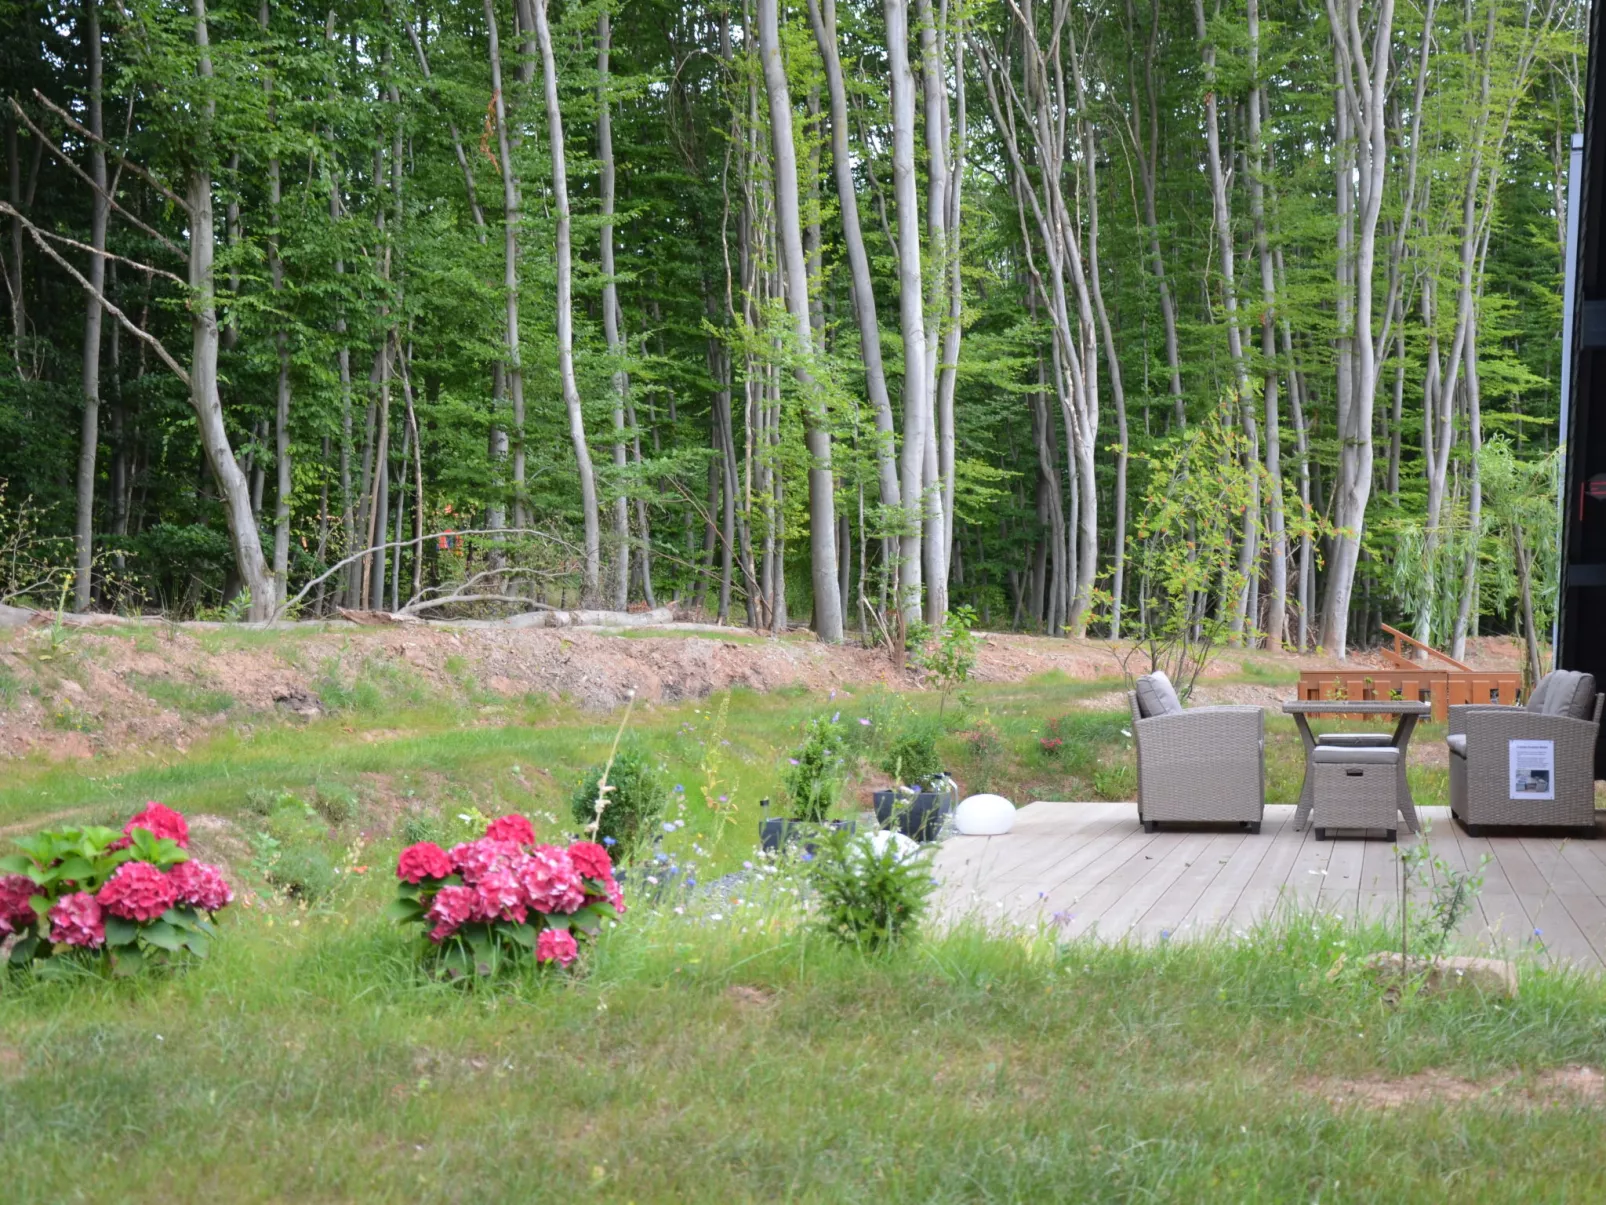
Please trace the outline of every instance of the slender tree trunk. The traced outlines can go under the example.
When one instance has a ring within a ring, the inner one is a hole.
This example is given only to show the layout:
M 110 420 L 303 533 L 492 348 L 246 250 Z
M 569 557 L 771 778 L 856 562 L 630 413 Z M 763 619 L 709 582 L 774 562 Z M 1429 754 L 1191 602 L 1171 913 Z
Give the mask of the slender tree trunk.
M 891 90 L 893 188 L 898 221 L 897 245 L 900 316 L 904 350 L 905 372 L 903 391 L 904 414 L 900 493 L 905 513 L 898 568 L 898 605 L 909 622 L 922 616 L 924 481 L 924 457 L 931 406 L 925 394 L 927 339 L 924 321 L 920 223 L 914 148 L 915 116 L 915 82 L 908 55 L 909 39 L 907 0 L 883 0 Z
M 282 606 L 287 595 L 292 481 L 291 449 L 289 428 L 291 403 L 290 356 L 287 333 L 282 324 L 275 329 L 274 338 L 277 361 L 275 428 L 276 501 L 274 517 L 273 567 L 275 578 L 275 607 Z M 266 244 L 271 289 L 276 307 L 283 308 L 284 274 L 280 250 L 280 207 L 282 199 L 280 160 L 278 154 L 271 154 L 268 162 L 269 221 L 271 230 Z M 267 70 L 263 77 L 270 137 L 277 137 L 273 73 Z M 262 0 L 259 20 L 265 35 L 270 27 L 270 0 Z
M 82 354 L 83 413 L 76 485 L 76 497 L 74 606 L 77 611 L 86 611 L 92 603 L 93 525 L 99 423 L 102 308 L 100 296 L 104 291 L 106 264 L 105 254 L 109 209 L 106 157 L 98 139 L 103 136 L 102 71 L 101 36 L 97 0 L 84 0 L 82 35 L 87 57 L 88 79 L 87 119 L 93 138 L 89 143 L 90 170 L 95 184 L 91 201 L 91 247 L 88 277 L 91 288 L 86 304 Z M 20 301 L 20 279 L 16 296 Z
M 217 361 L 219 346 L 214 270 L 215 248 L 211 175 L 204 153 L 194 156 L 186 185 L 189 228 L 188 276 L 191 293 L 192 358 L 190 372 L 190 402 L 196 414 L 203 450 L 220 490 L 238 574 L 251 593 L 249 618 L 256 622 L 269 618 L 275 598 L 273 576 L 264 556 L 251 507 L 248 486 L 229 445 L 218 389 Z M 196 43 L 199 49 L 198 67 L 205 91 L 202 106 L 207 138 L 216 113 L 210 83 L 213 78 L 205 0 L 193 0 Z
M 562 118 L 558 94 L 557 72 L 547 14 L 547 0 L 534 0 L 533 13 L 542 64 L 552 171 L 552 203 L 556 218 L 556 315 L 559 373 L 572 443 L 579 472 L 584 520 L 584 597 L 587 602 L 597 599 L 600 588 L 600 532 L 597 492 L 574 367 L 572 289 L 572 239 Z M 516 427 L 522 423 L 522 414 L 515 414 Z
M 844 635 L 837 580 L 834 493 L 830 439 L 824 405 L 809 365 L 813 355 L 813 333 L 799 209 L 799 192 L 789 90 L 779 45 L 778 0 L 757 0 L 759 44 L 769 105 L 776 214 L 786 285 L 786 297 L 793 324 L 798 362 L 794 373 L 803 396 L 805 439 L 810 459 L 809 474 L 810 553 L 816 631 L 823 642 L 839 643 Z
M 618 480 L 614 487 L 619 491 L 613 503 L 614 536 L 617 547 L 612 605 L 622 611 L 627 607 L 630 576 L 629 502 L 623 484 L 627 455 L 625 439 L 625 404 L 629 378 L 624 364 L 625 352 L 620 336 L 620 319 L 614 261 L 613 220 L 615 205 L 615 169 L 611 124 L 611 99 L 609 93 L 610 19 L 606 8 L 598 16 L 598 150 L 600 174 L 602 306 L 605 335 L 610 359 L 614 362 L 612 374 L 614 442 L 613 461 Z
M 1252 84 L 1248 105 L 1248 137 L 1253 161 L 1250 173 L 1251 208 L 1262 290 L 1261 349 L 1264 362 L 1265 466 L 1267 480 L 1270 598 L 1264 627 L 1267 647 L 1279 650 L 1287 640 L 1287 570 L 1288 556 L 1281 461 L 1280 391 L 1281 379 L 1277 355 L 1277 302 L 1275 272 L 1269 247 L 1265 198 L 1266 159 L 1262 142 L 1261 112 L 1264 101 L 1259 61 L 1259 0 L 1248 0 L 1248 27 Z
M 889 509 L 901 506 L 893 417 L 883 367 L 875 293 L 859 217 L 857 183 L 853 174 L 845 84 L 838 50 L 834 0 L 809 0 L 809 12 L 825 70 L 829 107 L 831 150 L 845 248 L 849 265 L 852 302 L 859 335 L 859 347 L 877 433 L 876 459 L 880 502 Z M 893 556 L 891 542 L 884 542 L 884 555 L 889 562 Z
M 522 366 L 522 342 L 519 311 L 519 237 L 521 221 L 521 203 L 516 166 L 513 161 L 509 108 L 504 88 L 494 0 L 485 0 L 492 88 L 492 102 L 497 130 L 498 160 L 503 189 L 504 222 L 503 279 L 506 342 L 504 384 L 511 401 L 512 436 L 511 447 L 514 527 L 527 526 L 526 465 L 524 397 Z M 544 7 L 537 18 L 538 27 L 545 28 Z M 561 130 L 553 136 L 561 149 Z M 555 80 L 548 89 L 555 93 Z M 566 211 L 560 221 L 566 223 Z
M 927 441 L 922 473 L 926 493 L 922 540 L 923 576 L 926 586 L 926 620 L 934 626 L 940 624 L 948 609 L 948 549 L 951 532 L 943 507 L 952 493 L 942 465 L 952 465 L 954 436 L 951 409 L 944 415 L 937 403 L 944 319 L 948 305 L 951 244 L 948 227 L 950 202 L 950 117 L 943 53 L 931 0 L 914 0 L 920 50 L 927 166 L 926 226 L 930 260 L 926 282 L 926 375 L 923 392 L 931 409 L 926 425 Z

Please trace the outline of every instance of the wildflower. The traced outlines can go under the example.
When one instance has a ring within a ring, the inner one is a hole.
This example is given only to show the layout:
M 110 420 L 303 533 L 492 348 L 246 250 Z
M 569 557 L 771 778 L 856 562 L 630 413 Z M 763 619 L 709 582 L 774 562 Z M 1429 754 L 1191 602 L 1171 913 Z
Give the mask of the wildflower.
M 194 859 L 176 865 L 168 874 L 176 889 L 178 902 L 214 912 L 229 904 L 234 898 L 232 890 L 217 867 Z
M 452 861 L 439 846 L 431 842 L 420 842 L 403 850 L 398 859 L 397 878 L 417 885 L 425 879 L 442 879 L 453 873 Z
M 150 801 L 143 810 L 128 821 L 123 830 L 126 839 L 136 828 L 145 829 L 159 839 L 165 838 L 174 840 L 181 848 L 187 848 L 189 840 L 187 823 L 181 814 L 155 801 Z M 120 847 L 126 847 L 126 840 Z
M 527 818 L 518 814 L 510 814 L 492 821 L 487 827 L 485 835 L 488 839 L 511 842 L 520 846 L 529 846 L 535 844 L 536 839 L 533 827 Z
M 434 927 L 429 935 L 431 941 L 438 944 L 451 936 L 474 915 L 478 902 L 474 888 L 453 885 L 440 888 L 425 914 L 426 921 L 434 922 Z
M 610 848 L 617 844 L 616 839 L 610 836 L 603 836 L 602 841 L 603 845 Z
M 101 888 L 96 897 L 99 906 L 111 915 L 130 920 L 145 922 L 156 920 L 176 902 L 178 892 L 174 881 L 152 864 L 145 862 L 129 862 L 121 865 Z
M 664 822 L 663 827 L 663 831 L 671 833 L 675 831 L 675 823 L 671 821 L 669 822 Z
M 103 910 L 96 897 L 86 892 L 77 892 L 60 899 L 49 912 L 51 941 L 84 948 L 98 948 L 104 944 L 105 936 Z
M 555 929 L 544 929 L 538 934 L 536 948 L 536 959 L 538 963 L 556 962 L 561 966 L 566 967 L 576 960 L 578 953 L 578 946 L 572 934 L 565 930 Z
M 799 760 L 795 758 L 788 758 L 791 765 L 795 766 L 799 765 Z
M 832 724 L 836 724 L 840 718 L 840 711 L 838 711 L 833 714 L 831 721 Z
M 31 879 L 23 875 L 0 876 L 0 937 L 10 934 L 23 932 L 36 922 L 36 915 L 30 903 L 35 887 Z
M 752 861 L 744 861 L 742 865 L 744 869 L 749 870 L 754 869 Z
M 674 792 L 677 794 L 684 794 L 684 784 L 676 783 L 674 787 Z
M 728 795 L 722 794 L 718 796 L 718 800 L 720 803 L 724 803 L 728 801 Z

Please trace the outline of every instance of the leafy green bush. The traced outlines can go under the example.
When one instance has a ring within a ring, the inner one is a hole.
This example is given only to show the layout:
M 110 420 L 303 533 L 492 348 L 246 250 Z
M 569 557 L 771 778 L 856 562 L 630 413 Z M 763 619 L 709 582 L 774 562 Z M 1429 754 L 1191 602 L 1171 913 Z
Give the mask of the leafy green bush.
M 654 758 L 638 743 L 627 740 L 618 748 L 608 773 L 607 802 L 594 838 L 609 848 L 616 864 L 630 864 L 645 855 L 669 800 L 670 788 Z M 596 816 L 597 796 L 606 764 L 597 764 L 587 771 L 577 784 L 571 798 L 571 815 L 583 833 L 588 834 Z
M 836 803 L 846 776 L 845 742 L 838 715 L 829 719 L 819 715 L 809 722 L 803 742 L 789 759 L 789 766 L 782 774 L 782 792 L 794 818 L 818 823 L 825 820 Z
M 888 949 L 916 930 L 935 886 L 928 858 L 911 841 L 887 830 L 856 835 L 841 830 L 819 842 L 809 873 L 817 895 L 820 927 L 845 944 L 870 952 Z
M 346 824 L 356 817 L 358 806 L 358 797 L 352 789 L 342 784 L 319 781 L 315 787 L 314 806 L 329 824 L 336 827 Z
M 938 728 L 934 722 L 924 719 L 912 719 L 891 740 L 879 763 L 879 768 L 899 783 L 922 783 L 939 774 L 944 768 L 937 749 Z
M 330 896 L 339 884 L 338 853 L 332 842 L 329 827 L 315 809 L 285 792 L 279 804 L 267 818 L 263 831 L 253 837 L 254 867 L 268 883 L 293 898 L 310 902 Z
M 424 812 L 411 812 L 403 818 L 399 832 L 404 847 L 427 842 L 444 845 L 449 843 L 446 838 L 446 826 L 440 817 Z

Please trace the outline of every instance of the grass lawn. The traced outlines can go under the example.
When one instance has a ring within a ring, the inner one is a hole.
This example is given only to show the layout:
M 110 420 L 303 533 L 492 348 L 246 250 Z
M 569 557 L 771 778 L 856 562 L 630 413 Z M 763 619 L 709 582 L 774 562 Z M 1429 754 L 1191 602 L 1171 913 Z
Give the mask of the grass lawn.
M 1354 968 L 1388 934 L 1288 916 L 1235 944 L 1111 947 L 961 931 L 926 936 L 888 959 L 842 950 L 811 929 L 780 882 L 755 903 L 750 886 L 653 907 L 639 899 L 578 976 L 516 979 L 465 990 L 420 975 L 410 940 L 382 918 L 395 853 L 412 821 L 452 824 L 458 810 L 526 811 L 550 833 L 566 827 L 569 784 L 607 750 L 619 718 L 545 704 L 430 703 L 378 679 L 349 683 L 340 713 L 314 722 L 243 722 L 186 750 L 144 750 L 81 765 L 14 764 L 0 792 L 0 833 L 20 834 L 52 817 L 117 821 L 148 797 L 215 820 L 197 830 L 197 847 L 231 856 L 231 875 L 253 898 L 230 909 L 211 962 L 125 982 L 0 977 L 0 1143 L 8 1163 L 1 1201 L 570 1201 L 1204 1201 L 1595 1200 L 1606 1196 L 1600 1104 L 1557 1094 L 1544 1074 L 1572 1064 L 1606 1065 L 1606 985 L 1527 966 L 1519 1000 L 1391 998 Z M 868 691 L 829 698 L 793 691 L 638 710 L 630 729 L 665 762 L 685 824 L 663 846 L 707 881 L 750 860 L 759 806 L 807 718 L 826 711 L 872 733 L 939 701 Z M 1054 677 L 977 689 L 943 736 L 943 754 L 966 787 L 993 786 L 1017 798 L 1129 798 L 1133 788 L 1126 713 L 1077 706 L 1119 685 Z M 265 882 L 264 855 L 290 839 L 316 842 L 333 871 L 302 899 L 288 899 Z M 1390 1110 L 1335 1103 L 1345 1080 L 1395 1084 L 1429 1070 L 1473 1085 Z M 1291 721 L 1268 719 L 1268 797 L 1292 801 L 1302 765 Z M 314 805 L 305 831 L 272 831 L 275 800 L 289 794 Z M 1425 766 L 1416 784 L 1422 803 L 1442 799 L 1444 772 Z M 1052 719 L 1066 743 L 1053 755 L 1039 744 Z M 735 803 L 723 819 L 704 805 L 722 793 Z
M 1606 1194 L 1600 1108 L 1530 1092 L 1546 1068 L 1606 1060 L 1606 993 L 1599 981 L 1527 971 L 1521 999 L 1499 1006 L 1471 994 L 1387 1004 L 1379 988 L 1348 968 L 1381 935 L 1293 919 L 1239 944 L 1138 950 L 955 933 L 877 960 L 834 947 L 774 907 L 680 917 L 637 910 L 603 940 L 583 977 L 468 991 L 427 982 L 413 970 L 408 943 L 377 916 L 385 885 L 367 881 L 328 909 L 237 909 L 215 959 L 176 977 L 128 983 L 9 983 L 0 993 L 0 1129 L 7 1157 L 6 1200 L 447 1201 L 1032 1201 L 1588 1201 Z M 1475 1101 L 1368 1108 L 1332 1102 L 1337 1080 L 1408 1077 L 1430 1067 L 1489 1086 Z

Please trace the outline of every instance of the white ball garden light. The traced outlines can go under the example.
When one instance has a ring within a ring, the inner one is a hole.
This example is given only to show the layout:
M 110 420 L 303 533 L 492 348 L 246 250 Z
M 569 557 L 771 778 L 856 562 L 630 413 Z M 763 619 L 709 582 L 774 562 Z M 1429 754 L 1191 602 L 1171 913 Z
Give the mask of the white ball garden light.
M 986 836 L 1007 834 L 1012 830 L 1015 819 L 1015 806 L 1007 798 L 994 794 L 979 794 L 967 798 L 960 803 L 955 813 L 955 824 L 958 834 L 972 836 Z

